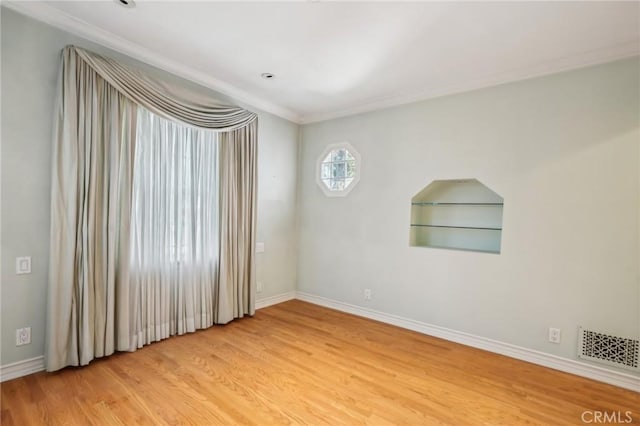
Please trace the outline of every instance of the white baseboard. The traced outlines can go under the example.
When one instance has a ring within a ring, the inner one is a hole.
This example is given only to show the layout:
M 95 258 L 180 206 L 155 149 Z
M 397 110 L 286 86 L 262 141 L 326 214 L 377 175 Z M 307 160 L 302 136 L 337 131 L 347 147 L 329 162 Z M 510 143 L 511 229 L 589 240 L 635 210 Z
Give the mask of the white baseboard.
M 45 370 L 44 360 L 44 356 L 40 356 L 33 358 L 24 360 L 5 365 L 0 367 L 0 382 L 6 381 L 31 374 Z
M 292 300 L 296 298 L 296 291 L 289 291 L 291 292 L 284 293 L 277 295 L 268 297 L 263 299 L 257 300 L 255 305 L 255 309 L 261 309 L 273 305 L 287 301 Z
M 634 391 L 640 392 L 640 377 L 574 360 L 564 358 L 534 350 L 454 330 L 409 319 L 319 296 L 303 292 L 292 291 L 278 295 L 269 297 L 256 301 L 256 309 L 260 309 L 290 300 L 296 299 L 389 324 L 439 338 L 496 353 L 606 383 Z M 45 370 L 43 355 L 0 367 L 0 382 L 2 382 Z
M 0 367 L 0 382 L 2 382 L 17 378 L 45 370 L 44 360 L 44 356 L 41 356 L 24 360 L 1 366 Z M 294 299 L 296 294 L 294 290 L 290 292 L 269 297 L 256 301 L 256 309 L 259 309 Z
M 299 291 L 296 294 L 296 299 L 389 324 L 439 338 L 496 353 L 561 371 L 603 382 L 634 391 L 640 392 L 640 377 L 581 362 L 514 345 L 446 328 L 409 319 L 319 296 Z

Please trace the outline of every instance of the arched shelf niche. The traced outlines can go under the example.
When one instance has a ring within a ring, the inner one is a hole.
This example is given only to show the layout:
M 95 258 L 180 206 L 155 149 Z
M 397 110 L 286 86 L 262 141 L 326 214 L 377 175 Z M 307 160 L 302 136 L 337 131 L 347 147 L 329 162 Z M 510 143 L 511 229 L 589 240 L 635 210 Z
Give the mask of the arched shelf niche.
M 457 179 L 453 180 L 434 180 L 411 199 L 410 246 L 465 250 L 498 254 L 501 250 L 502 222 L 504 199 L 499 195 L 476 179 Z

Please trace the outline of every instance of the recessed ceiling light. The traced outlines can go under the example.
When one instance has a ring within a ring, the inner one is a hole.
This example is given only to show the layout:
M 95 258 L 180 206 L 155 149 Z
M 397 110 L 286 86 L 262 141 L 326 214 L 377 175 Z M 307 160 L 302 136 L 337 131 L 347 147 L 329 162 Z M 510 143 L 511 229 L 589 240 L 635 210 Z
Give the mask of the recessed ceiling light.
M 135 1 L 133 0 L 114 0 L 115 2 L 124 7 L 129 8 L 134 8 L 135 6 Z
M 264 79 L 271 79 L 275 78 L 275 75 L 271 73 L 262 73 L 261 76 Z

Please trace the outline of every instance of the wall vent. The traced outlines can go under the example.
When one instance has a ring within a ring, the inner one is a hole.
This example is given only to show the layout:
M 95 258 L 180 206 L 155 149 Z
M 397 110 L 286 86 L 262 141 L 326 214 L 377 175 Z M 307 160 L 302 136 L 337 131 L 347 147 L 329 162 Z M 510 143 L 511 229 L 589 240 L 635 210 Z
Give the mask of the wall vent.
M 585 329 L 581 327 L 579 329 L 578 352 L 579 357 L 585 359 L 620 367 L 635 369 L 639 369 L 640 340 L 616 336 Z

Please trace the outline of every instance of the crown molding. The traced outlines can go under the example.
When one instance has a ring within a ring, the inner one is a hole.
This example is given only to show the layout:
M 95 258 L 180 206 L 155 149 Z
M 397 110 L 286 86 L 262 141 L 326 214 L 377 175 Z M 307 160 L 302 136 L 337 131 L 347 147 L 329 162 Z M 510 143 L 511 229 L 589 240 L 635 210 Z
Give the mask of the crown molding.
M 152 50 L 139 45 L 103 29 L 99 28 L 40 1 L 10 1 L 2 0 L 1 5 L 16 12 L 96 43 L 133 58 L 231 97 L 236 101 L 268 112 L 298 124 L 300 116 L 295 112 L 253 95 L 235 86 L 215 78 L 205 73 L 168 58 Z
M 137 59 L 148 64 L 219 92 L 232 98 L 238 102 L 263 110 L 298 124 L 307 124 L 339 118 L 436 98 L 500 85 L 605 63 L 640 55 L 640 46 L 636 39 L 612 46 L 571 55 L 538 64 L 488 76 L 482 76 L 459 85 L 444 87 L 432 87 L 408 93 L 366 100 L 355 106 L 325 113 L 309 114 L 300 114 L 269 101 L 253 95 L 235 86 L 173 60 L 112 33 L 97 27 L 48 5 L 44 2 L 0 0 L 1 5 L 22 14 Z
M 527 67 L 488 76 L 481 76 L 474 80 L 467 81 L 463 84 L 446 87 L 433 87 L 418 91 L 365 101 L 359 105 L 334 112 L 302 115 L 298 124 L 307 124 L 339 118 L 427 100 L 476 90 L 558 73 L 615 61 L 640 55 L 640 45 L 636 39 L 609 47 L 588 51 L 564 57 Z

